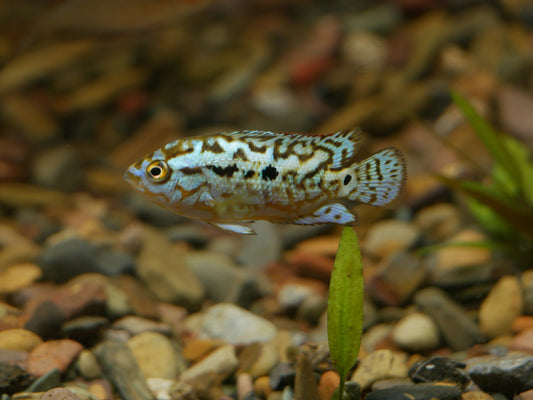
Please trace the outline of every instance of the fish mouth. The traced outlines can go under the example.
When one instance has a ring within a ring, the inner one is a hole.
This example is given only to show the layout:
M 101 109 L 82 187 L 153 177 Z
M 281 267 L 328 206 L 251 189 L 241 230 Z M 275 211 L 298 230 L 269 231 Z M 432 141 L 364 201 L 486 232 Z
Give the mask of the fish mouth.
M 131 185 L 137 189 L 142 191 L 142 187 L 139 183 L 139 177 L 133 172 L 132 172 L 131 168 L 128 168 L 125 172 L 123 176 L 123 178 L 127 183 Z

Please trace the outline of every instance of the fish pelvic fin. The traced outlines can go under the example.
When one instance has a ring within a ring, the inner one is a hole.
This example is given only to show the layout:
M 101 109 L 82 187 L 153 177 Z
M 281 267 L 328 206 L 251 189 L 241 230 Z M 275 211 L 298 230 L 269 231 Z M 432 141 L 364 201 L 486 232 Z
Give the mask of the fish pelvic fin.
M 394 200 L 403 192 L 407 176 L 407 164 L 404 156 L 396 147 L 388 147 L 374 154 L 361 162 L 355 163 L 353 171 L 356 177 L 353 181 L 353 188 L 350 188 L 347 198 L 351 201 L 361 202 L 375 206 L 383 206 L 389 204 Z M 344 178 L 345 185 L 349 184 L 349 177 L 350 171 Z
M 235 223 L 220 222 L 210 221 L 210 225 L 211 224 L 220 228 L 226 231 L 247 235 L 255 235 L 256 233 L 252 228 L 246 225 Z

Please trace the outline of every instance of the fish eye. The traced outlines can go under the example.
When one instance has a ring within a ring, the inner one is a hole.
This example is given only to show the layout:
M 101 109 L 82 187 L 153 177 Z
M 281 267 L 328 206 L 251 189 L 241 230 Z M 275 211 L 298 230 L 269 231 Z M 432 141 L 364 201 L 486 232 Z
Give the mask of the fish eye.
M 161 160 L 157 160 L 149 164 L 146 169 L 146 174 L 149 179 L 156 183 L 160 183 L 165 181 L 169 176 L 169 170 L 168 166 L 166 162 Z

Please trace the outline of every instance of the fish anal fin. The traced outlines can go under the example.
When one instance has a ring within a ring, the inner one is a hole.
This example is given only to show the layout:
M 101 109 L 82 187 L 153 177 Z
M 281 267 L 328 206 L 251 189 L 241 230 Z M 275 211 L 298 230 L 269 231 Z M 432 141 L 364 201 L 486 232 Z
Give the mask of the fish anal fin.
M 211 224 L 216 226 L 226 231 L 247 235 L 254 235 L 257 233 L 250 227 L 245 225 L 234 223 L 220 222 L 216 222 L 210 221 Z
M 294 224 L 306 225 L 321 224 L 327 224 L 329 223 L 346 225 L 349 224 L 357 224 L 357 215 L 350 211 L 343 204 L 337 203 L 325 205 L 316 210 L 314 213 L 307 216 L 301 217 L 293 221 Z

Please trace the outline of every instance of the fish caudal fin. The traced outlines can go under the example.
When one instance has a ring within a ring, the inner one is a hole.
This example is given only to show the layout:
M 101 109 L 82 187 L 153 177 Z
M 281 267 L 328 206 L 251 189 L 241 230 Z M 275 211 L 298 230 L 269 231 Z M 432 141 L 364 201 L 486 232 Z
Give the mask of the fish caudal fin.
M 406 181 L 407 167 L 405 159 L 402 153 L 394 147 L 390 147 L 376 153 L 365 160 L 355 165 L 355 176 L 356 178 L 354 187 L 347 196 L 349 200 L 360 202 L 376 206 L 382 206 L 388 204 L 398 197 L 402 191 Z

